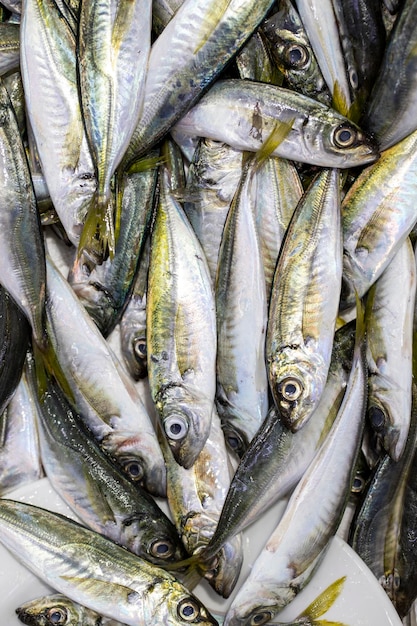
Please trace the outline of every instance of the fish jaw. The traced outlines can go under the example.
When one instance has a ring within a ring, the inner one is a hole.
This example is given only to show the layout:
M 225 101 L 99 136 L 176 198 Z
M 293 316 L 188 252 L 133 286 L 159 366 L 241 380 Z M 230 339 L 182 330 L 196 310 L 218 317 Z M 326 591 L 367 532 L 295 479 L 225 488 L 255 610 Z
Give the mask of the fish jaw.
M 211 586 L 218 594 L 224 598 L 228 598 L 234 589 L 238 579 L 243 561 L 243 551 L 241 534 L 233 537 L 230 541 L 226 542 L 216 556 L 215 566 L 204 575 Z
M 328 369 L 320 353 L 312 353 L 304 346 L 285 346 L 277 352 L 277 356 L 271 359 L 269 371 L 270 388 L 278 411 L 285 426 L 293 432 L 298 431 L 307 421 L 315 409 L 321 396 L 327 377 Z

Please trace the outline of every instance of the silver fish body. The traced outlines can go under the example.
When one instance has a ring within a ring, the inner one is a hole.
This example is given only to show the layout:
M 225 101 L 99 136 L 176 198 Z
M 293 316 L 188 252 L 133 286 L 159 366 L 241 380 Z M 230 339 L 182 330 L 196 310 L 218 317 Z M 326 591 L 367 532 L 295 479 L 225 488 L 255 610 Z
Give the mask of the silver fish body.
M 316 408 L 323 390 L 329 368 L 341 286 L 342 268 L 342 250 L 340 218 L 339 172 L 335 170 L 323 170 L 314 180 L 294 211 L 277 264 L 271 296 L 266 341 L 266 353 L 269 382 L 274 401 L 286 425 L 294 432 L 304 425 Z
M 125 623 L 129 626 L 145 626 L 151 620 L 155 623 L 174 625 L 189 624 L 192 617 L 202 625 L 217 624 L 197 598 L 193 595 L 169 573 L 131 553 L 111 541 L 65 517 L 28 504 L 2 499 L 0 505 L 1 542 L 36 575 L 55 590 L 66 595 L 71 599 L 105 616 Z
M 376 147 L 359 128 L 342 115 L 311 98 L 278 86 L 246 80 L 226 79 L 218 80 L 193 108 L 188 111 L 174 127 L 184 134 L 207 137 L 226 143 L 236 149 L 252 151 L 256 152 L 281 123 L 289 125 L 289 131 L 281 143 L 273 150 L 272 155 L 325 167 L 346 168 L 375 161 L 378 155 Z

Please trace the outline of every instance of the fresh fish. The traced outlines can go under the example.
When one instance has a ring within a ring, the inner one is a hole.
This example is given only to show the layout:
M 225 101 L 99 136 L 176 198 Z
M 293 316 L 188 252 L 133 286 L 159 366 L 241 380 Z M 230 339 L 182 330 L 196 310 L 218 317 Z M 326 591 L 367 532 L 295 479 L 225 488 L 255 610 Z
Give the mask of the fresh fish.
M 152 46 L 149 58 L 143 108 L 142 114 L 124 158 L 124 169 L 127 167 L 163 137 L 178 120 L 201 96 L 203 91 L 218 75 L 227 63 L 242 46 L 265 16 L 272 3 L 272 0 L 224 0 L 215 3 L 204 0 L 185 0 Z
M 172 194 L 169 164 L 161 166 L 160 187 L 160 196 L 152 232 L 147 297 L 147 350 L 148 378 L 153 401 L 164 433 L 177 461 L 186 468 L 192 467 L 209 434 L 215 392 L 216 328 L 214 294 L 204 253 L 180 204 Z
M 240 78 L 281 85 L 283 80 L 283 75 L 274 65 L 271 59 L 262 29 L 257 29 L 248 40 L 244 46 L 237 54 L 235 60 L 238 70 Z
M 74 400 L 76 408 L 98 440 L 102 448 L 120 464 L 131 479 L 142 484 L 151 494 L 165 496 L 166 482 L 164 460 L 158 444 L 152 421 L 133 383 L 73 291 L 52 262 L 48 259 L 47 268 L 48 303 L 47 308 L 48 336 Z
M 0 499 L 0 542 L 31 571 L 52 588 L 73 600 L 105 616 L 125 623 L 129 626 L 144 626 L 150 623 L 179 625 L 197 621 L 201 626 L 216 625 L 217 621 L 210 615 L 201 602 L 169 573 L 131 553 L 113 542 L 65 517 L 28 504 Z
M 97 191 L 89 208 L 79 246 L 79 253 L 85 251 L 100 264 L 108 253 L 113 256 L 115 249 L 114 207 L 111 198 L 110 181 L 123 156 L 141 114 L 144 94 L 144 86 L 151 41 L 151 0 L 134 0 L 126 3 L 109 0 L 82 0 L 80 4 L 77 56 L 77 63 L 81 105 L 89 144 L 94 163 L 97 180 Z
M 328 373 L 340 295 L 342 271 L 342 250 L 340 216 L 339 172 L 335 169 L 328 169 L 318 174 L 294 211 L 277 264 L 272 289 L 266 338 L 266 356 L 270 388 L 277 408 L 285 424 L 294 432 L 303 426 L 312 415 L 320 399 Z
M 325 82 L 298 12 L 289 0 L 281 0 L 279 7 L 279 11 L 270 16 L 262 23 L 261 28 L 268 42 L 272 58 L 285 77 L 288 86 L 296 91 L 319 101 L 327 106 L 331 105 L 332 96 Z
M 347 309 L 355 304 L 355 290 L 360 298 L 364 295 L 381 274 L 412 229 L 416 221 L 415 206 L 415 198 L 417 186 L 416 170 L 417 166 L 417 131 L 383 153 L 375 165 L 363 170 L 348 191 L 342 202 L 343 258 L 343 284 L 341 302 L 341 309 Z
M 416 283 L 416 264 L 413 250 L 410 240 L 406 239 L 380 277 L 375 283 L 369 295 L 366 315 L 367 337 L 368 388 L 368 418 L 384 449 L 397 461 L 401 457 L 408 435 L 411 411 L 412 391 L 412 364 L 413 320 L 415 305 Z
M 355 512 L 350 528 L 349 543 L 372 572 L 385 590 L 402 617 L 406 615 L 415 596 L 415 551 L 412 530 L 415 526 L 413 510 L 415 509 L 415 488 L 412 483 L 415 472 L 417 423 L 416 418 L 416 388 L 414 384 L 409 435 L 403 454 L 398 461 L 394 461 L 388 454 L 384 454 L 374 469 L 370 482 Z M 411 533 L 407 535 L 406 525 Z
M 377 78 L 375 82 L 361 122 L 366 129 L 376 137 L 381 150 L 385 150 L 396 144 L 417 129 L 417 124 L 414 114 L 417 102 L 417 4 L 412 0 L 407 0 L 402 7 L 391 33 Z
M 265 363 L 265 336 L 267 321 L 267 303 L 265 278 L 261 253 L 256 228 L 254 214 L 255 181 L 253 173 L 257 166 L 257 161 L 252 158 L 244 165 L 241 181 L 231 204 L 224 227 L 219 256 L 215 289 L 217 330 L 217 358 L 216 362 L 217 380 L 216 403 L 228 447 L 241 457 L 266 416 L 269 403 L 267 373 Z
M 21 373 L 20 380 L 13 395 L 4 409 L 0 417 L 0 492 L 2 496 L 21 486 L 38 480 L 44 476 L 44 471 L 41 463 L 38 432 L 36 422 L 36 400 L 33 395 L 25 368 Z M 5 362 L 12 360 L 9 354 Z
M 82 120 L 77 83 L 75 48 L 76 44 L 74 31 L 53 0 L 26 0 L 21 25 L 21 69 L 29 122 L 35 138 L 43 173 L 55 208 L 70 241 L 77 246 L 89 204 L 95 191 L 97 182 Z
M 144 243 L 145 248 L 138 267 L 134 281 L 134 284 L 127 304 L 122 314 L 120 322 L 120 332 L 121 350 L 126 367 L 133 378 L 137 380 L 147 377 L 147 352 L 146 329 L 146 303 L 147 283 L 149 263 L 149 236 Z
M 200 139 L 199 143 L 189 167 L 186 182 L 184 197 L 184 209 L 203 249 L 206 257 L 212 279 L 214 284 L 217 271 L 218 254 L 224 225 L 231 201 L 236 190 L 241 176 L 242 162 L 242 154 L 241 150 L 235 150 L 226 144 L 208 139 Z
M 262 255 L 266 286 L 267 301 L 269 302 L 273 279 L 278 257 L 285 234 L 295 209 L 303 194 L 303 190 L 299 175 L 295 166 L 291 161 L 277 157 L 271 157 L 264 160 L 254 172 L 256 194 L 254 200 L 254 211 L 258 236 Z
M 16 610 L 17 615 L 20 621 L 29 626 L 125 626 L 120 622 L 100 616 L 97 612 L 86 608 L 61 594 L 50 594 L 52 595 L 37 598 L 19 606 Z
M 120 222 L 113 256 L 107 258 L 100 266 L 92 263 L 88 253 L 82 252 L 77 255 L 68 277 L 69 282 L 82 303 L 105 337 L 109 335 L 119 321 L 129 293 L 131 289 L 137 266 L 143 253 L 144 243 L 149 231 L 152 215 L 158 170 L 156 165 L 139 172 L 133 172 L 125 176 L 119 184 L 123 187 L 118 191 L 121 197 Z M 157 151 L 149 156 L 150 163 L 157 159 Z
M 185 135 L 202 136 L 226 143 L 236 149 L 252 151 L 256 152 L 274 131 L 282 125 L 289 129 L 285 138 L 273 152 L 271 156 L 280 156 L 288 159 L 320 166 L 346 168 L 373 162 L 377 159 L 378 153 L 374 143 L 354 124 L 342 115 L 313 99 L 281 87 L 247 80 L 226 79 L 218 80 L 191 110 L 176 124 L 175 128 Z
M 287 496 L 301 478 L 330 429 L 339 409 L 343 397 L 351 367 L 354 335 L 351 322 L 336 333 L 329 373 L 322 397 L 313 417 L 300 432 L 293 433 L 285 427 L 273 406 L 242 458 L 236 470 L 227 494 L 216 530 L 207 548 L 201 555 L 203 562 L 209 560 L 219 550 L 223 543 L 250 525 L 278 500 Z
M 365 418 L 366 392 L 366 370 L 364 350 L 364 330 L 360 319 L 357 330 L 357 339 L 352 367 L 347 387 L 340 409 L 329 433 L 292 494 L 282 518 L 254 563 L 246 580 L 237 592 L 225 617 L 224 626 L 246 626 L 265 623 L 270 620 L 291 601 L 310 579 L 324 554 L 331 537 L 335 534 L 348 501 L 355 463 L 360 447 Z
M 133 484 L 118 466 L 112 462 L 100 448 L 81 418 L 73 409 L 55 382 L 51 380 L 47 382 L 46 390 L 40 399 L 37 413 L 42 461 L 45 472 L 55 490 L 85 525 L 143 558 L 160 566 L 168 562 L 181 560 L 185 554 L 179 537 L 174 526 L 148 493 L 137 484 Z M 34 387 L 36 392 L 36 381 L 31 381 Z
M 1 111 L 0 138 L 0 176 L 1 202 L 0 225 L 1 236 L 0 241 L 2 252 L 0 259 L 0 283 L 9 293 L 19 307 L 23 310 L 31 324 L 34 338 L 39 347 L 43 347 L 45 342 L 44 320 L 45 312 L 45 258 L 44 245 L 28 163 L 15 116 L 7 91 L 0 81 L 0 107 Z
M 348 115 L 349 109 L 352 103 L 352 96 L 348 74 L 345 63 L 345 58 L 340 38 L 340 32 L 333 5 L 333 0 L 295 0 L 296 7 L 302 21 L 319 66 L 329 90 L 333 97 L 334 106 L 344 115 Z M 320 19 L 316 18 L 320 13 Z
M 202 451 L 192 467 L 188 469 L 183 468 L 175 461 L 167 444 L 163 447 L 167 468 L 167 493 L 168 503 L 176 526 L 188 553 L 193 554 L 199 553 L 207 546 L 216 528 L 230 483 L 230 468 L 219 416 L 213 412 L 209 436 Z M 210 566 L 204 573 L 210 584 L 218 594 L 227 598 L 233 589 L 239 575 L 243 559 L 243 545 L 241 536 L 237 534 L 227 541 L 216 554 L 215 561 L 211 560 Z

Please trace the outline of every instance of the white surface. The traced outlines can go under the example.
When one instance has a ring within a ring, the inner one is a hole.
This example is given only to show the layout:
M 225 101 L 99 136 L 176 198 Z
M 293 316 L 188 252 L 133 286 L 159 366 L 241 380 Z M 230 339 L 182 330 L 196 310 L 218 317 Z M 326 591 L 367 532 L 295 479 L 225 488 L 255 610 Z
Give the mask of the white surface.
M 401 621 L 388 598 L 370 571 L 349 546 L 340 538 L 336 537 L 332 541 L 324 560 L 309 585 L 303 590 L 292 604 L 279 614 L 279 622 L 291 621 L 296 617 L 329 585 L 342 576 L 347 576 L 342 592 L 328 612 L 321 619 L 343 622 L 346 626 L 402 626 Z M 23 603 L 52 591 L 18 562 L 0 545 L 0 585 L 1 593 L 0 626 L 19 626 L 20 622 L 15 614 L 15 609 Z M 285 503 L 280 501 L 244 534 L 245 560 L 237 588 L 246 576 L 251 563 L 282 514 Z M 23 501 L 74 517 L 70 510 L 54 491 L 46 478 L 9 493 L 6 498 Z M 225 613 L 232 599 L 224 600 L 216 596 L 204 580 L 194 591 L 212 613 L 218 616 Z

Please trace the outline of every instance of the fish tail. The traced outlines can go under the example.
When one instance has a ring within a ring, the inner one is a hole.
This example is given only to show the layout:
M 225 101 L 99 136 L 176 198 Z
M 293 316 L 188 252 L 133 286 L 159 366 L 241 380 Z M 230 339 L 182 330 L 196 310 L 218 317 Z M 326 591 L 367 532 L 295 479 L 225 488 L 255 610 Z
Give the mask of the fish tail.
M 100 264 L 103 262 L 107 255 L 112 259 L 114 258 L 115 248 L 115 235 L 113 209 L 113 203 L 110 195 L 102 193 L 98 193 L 94 195 L 88 210 L 78 246 L 77 257 L 79 259 L 82 253 L 86 253 L 95 263 Z

